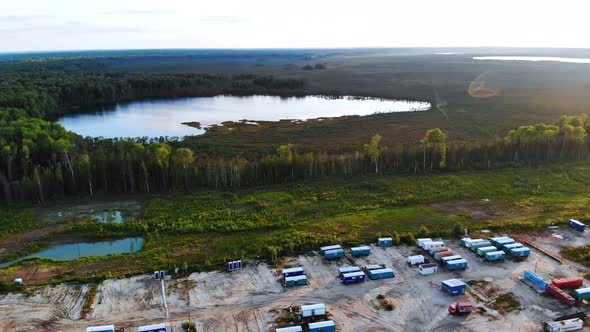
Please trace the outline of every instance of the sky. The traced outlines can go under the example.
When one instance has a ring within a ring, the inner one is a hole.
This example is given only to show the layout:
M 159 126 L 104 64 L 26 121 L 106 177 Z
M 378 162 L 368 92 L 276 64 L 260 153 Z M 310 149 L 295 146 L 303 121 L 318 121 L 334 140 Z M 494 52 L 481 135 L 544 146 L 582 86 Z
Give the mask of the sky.
M 0 0 L 0 52 L 59 50 L 196 48 L 310 48 L 355 47 L 459 47 L 482 46 L 547 47 L 575 47 L 590 48 L 587 23 L 588 1 L 554 0 L 367 0 L 304 0 L 292 1 L 268 0 Z

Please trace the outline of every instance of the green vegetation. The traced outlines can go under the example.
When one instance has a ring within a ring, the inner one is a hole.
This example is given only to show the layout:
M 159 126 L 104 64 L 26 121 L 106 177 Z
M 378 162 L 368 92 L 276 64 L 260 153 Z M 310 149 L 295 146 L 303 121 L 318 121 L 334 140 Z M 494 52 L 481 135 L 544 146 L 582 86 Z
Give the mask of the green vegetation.
M 81 312 L 81 317 L 79 318 L 83 319 L 87 318 L 88 314 L 89 314 L 95 299 L 97 291 L 98 291 L 98 284 L 91 284 L 85 299 Z
M 35 217 L 35 213 L 33 209 L 29 207 L 23 207 L 19 208 L 0 208 L 0 240 L 4 237 L 9 234 L 16 233 L 26 230 L 33 227 Z
M 585 265 L 590 267 L 590 245 L 582 245 L 584 246 L 566 247 L 562 248 L 561 251 L 562 256 L 569 260 L 577 262 Z
M 144 248 L 136 254 L 84 258 L 69 262 L 31 261 L 0 271 L 0 276 L 9 278 L 19 271 L 31 269 L 50 269 L 52 281 L 69 280 L 104 274 L 106 270 L 115 275 L 146 272 L 161 268 L 171 270 L 176 267 L 190 271 L 223 268 L 226 261 L 242 258 L 261 258 L 273 262 L 280 256 L 300 254 L 330 243 L 355 245 L 372 242 L 379 236 L 392 236 L 404 243 L 413 243 L 415 236 L 453 236 L 465 227 L 471 231 L 485 229 L 514 232 L 535 229 L 557 223 L 565 223 L 573 214 L 582 220 L 590 220 L 590 163 L 578 162 L 501 170 L 461 172 L 454 174 L 414 176 L 374 176 L 349 179 L 331 178 L 312 182 L 265 187 L 249 190 L 227 191 L 216 190 L 185 195 L 151 199 L 143 217 L 120 224 L 102 223 L 88 220 L 65 225 L 51 237 L 120 238 L 135 235 L 145 237 Z
M 516 310 L 520 310 L 520 302 L 513 297 L 512 294 L 508 293 L 504 293 L 497 296 L 494 303 L 493 307 L 498 310 L 502 310 L 506 314 Z

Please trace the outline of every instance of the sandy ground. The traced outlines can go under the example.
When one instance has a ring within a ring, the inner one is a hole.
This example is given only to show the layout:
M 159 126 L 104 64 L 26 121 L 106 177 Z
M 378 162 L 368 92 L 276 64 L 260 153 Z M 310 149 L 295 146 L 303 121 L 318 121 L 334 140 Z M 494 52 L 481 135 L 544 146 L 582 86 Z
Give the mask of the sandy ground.
M 7 331 L 22 330 L 40 330 L 82 331 L 84 326 L 111 324 L 136 330 L 130 327 L 167 321 L 174 327 L 189 318 L 196 323 L 197 331 L 272 331 L 278 312 L 293 304 L 325 303 L 340 331 L 541 331 L 542 322 L 577 310 L 563 305 L 554 298 L 541 294 L 518 279 L 525 269 L 535 270 L 548 281 L 554 276 L 575 276 L 579 273 L 573 265 L 560 264 L 535 250 L 525 262 L 508 261 L 497 263 L 485 262 L 467 249 L 460 247 L 457 241 L 447 241 L 448 246 L 468 260 L 471 268 L 461 272 L 439 271 L 436 275 L 420 276 L 416 267 L 409 267 L 404 260 L 407 256 L 423 252 L 417 247 L 404 246 L 385 249 L 373 246 L 371 255 L 363 258 L 345 258 L 330 262 L 313 253 L 291 258 L 286 262 L 289 266 L 303 266 L 311 285 L 286 289 L 281 285 L 277 271 L 263 263 L 251 262 L 241 271 L 195 273 L 184 279 L 174 280 L 167 278 L 165 282 L 169 319 L 165 317 L 159 283 L 149 276 L 107 280 L 101 284 L 88 318 L 78 320 L 87 288 L 63 285 L 34 288 L 32 296 L 10 294 L 0 297 L 0 328 Z M 508 314 L 499 313 L 489 308 L 486 296 L 473 287 L 463 297 L 451 297 L 440 291 L 440 281 L 458 277 L 464 280 L 483 280 L 505 292 L 510 292 L 521 304 L 521 309 Z M 394 269 L 396 278 L 346 286 L 341 284 L 337 276 L 337 267 L 382 263 Z M 487 308 L 485 314 L 477 312 L 465 317 L 455 317 L 448 314 L 447 306 L 455 300 L 470 300 L 478 307 Z M 379 293 L 396 306 L 393 311 L 382 310 L 376 298 Z M 590 243 L 590 236 L 572 233 L 581 237 L 576 244 Z M 569 229 L 550 230 L 568 235 Z M 534 240 L 548 241 L 545 234 Z

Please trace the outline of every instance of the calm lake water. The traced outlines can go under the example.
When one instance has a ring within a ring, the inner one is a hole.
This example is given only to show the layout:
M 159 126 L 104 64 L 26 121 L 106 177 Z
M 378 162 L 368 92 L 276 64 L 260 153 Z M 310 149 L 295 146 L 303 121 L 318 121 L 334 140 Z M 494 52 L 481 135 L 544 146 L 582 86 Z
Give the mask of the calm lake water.
M 205 133 L 204 129 L 198 129 L 182 124 L 184 122 L 199 122 L 203 128 L 229 121 L 247 120 L 252 121 L 276 121 L 284 119 L 302 120 L 326 117 L 335 117 L 347 115 L 368 115 L 376 113 L 420 111 L 428 110 L 431 105 L 427 102 L 369 99 L 356 99 L 349 97 L 330 99 L 319 96 L 295 97 L 285 98 L 270 96 L 217 96 L 211 97 L 188 98 L 171 100 L 156 100 L 135 102 L 117 105 L 95 113 L 75 114 L 66 115 L 56 121 L 67 129 L 83 136 L 104 137 L 110 138 L 119 137 L 146 137 L 199 135 Z
M 16 260 L 0 264 L 0 267 L 6 267 L 25 259 L 36 257 L 41 258 L 45 258 L 57 260 L 72 260 L 83 257 L 94 256 L 103 256 L 111 254 L 118 254 L 133 253 L 138 251 L 142 248 L 143 242 L 143 238 L 127 238 L 119 240 L 88 243 L 82 243 L 59 245 Z
M 586 58 L 578 58 L 556 57 L 548 57 L 526 56 L 485 56 L 481 57 L 473 57 L 473 59 L 478 60 L 501 60 L 524 61 L 550 61 L 555 62 L 576 63 L 590 63 L 590 59 Z

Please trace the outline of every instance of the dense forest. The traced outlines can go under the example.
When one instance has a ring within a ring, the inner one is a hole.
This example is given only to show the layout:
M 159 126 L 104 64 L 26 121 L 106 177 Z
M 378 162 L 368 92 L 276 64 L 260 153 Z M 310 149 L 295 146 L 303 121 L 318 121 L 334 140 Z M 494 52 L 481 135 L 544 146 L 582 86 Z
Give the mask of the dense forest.
M 590 122 L 586 116 L 564 116 L 556 124 L 523 126 L 509 132 L 504 139 L 476 144 L 447 142 L 446 135 L 439 129 L 429 130 L 422 140 L 412 145 L 381 146 L 378 133 L 365 146 L 352 146 L 335 151 L 314 147 L 293 145 L 286 142 L 274 151 L 247 152 L 230 155 L 201 151 L 189 140 L 161 138 L 149 140 L 145 138 L 125 139 L 82 138 L 47 120 L 48 116 L 111 103 L 148 98 L 237 94 L 297 95 L 306 93 L 306 82 L 299 80 L 249 75 L 227 77 L 192 74 L 154 74 L 120 73 L 103 70 L 99 64 L 84 59 L 7 64 L 0 67 L 0 159 L 0 203 L 39 203 L 59 197 L 94 195 L 98 193 L 117 193 L 186 191 L 200 187 L 237 187 L 289 182 L 320 176 L 352 176 L 364 174 L 402 173 L 407 174 L 501 167 L 507 164 L 537 162 L 551 160 L 580 160 L 588 157 Z

